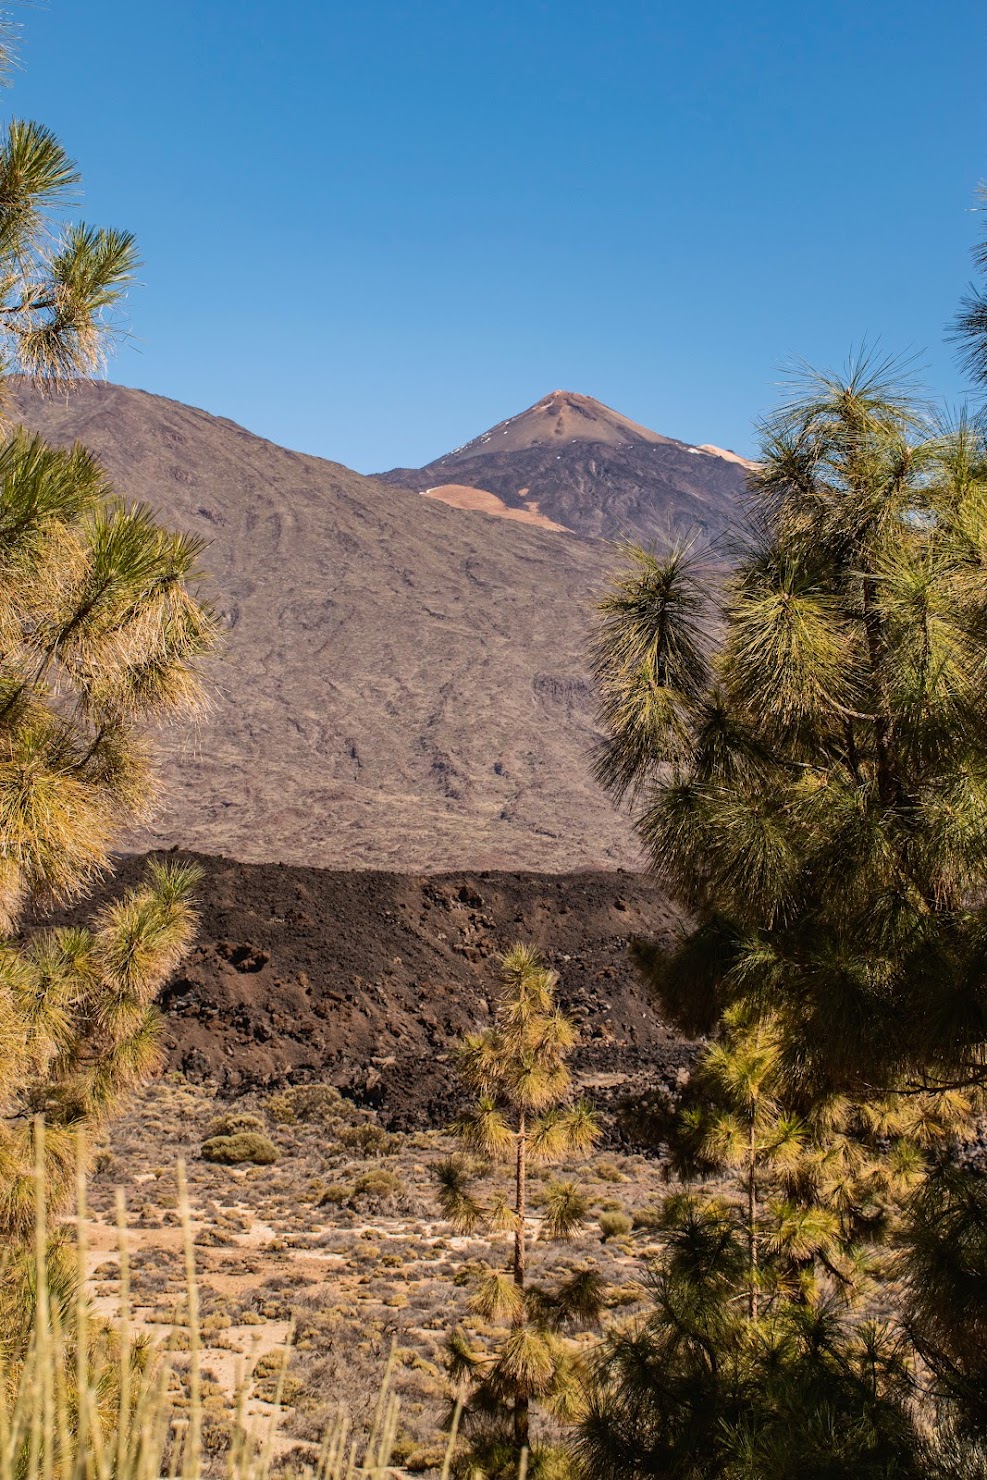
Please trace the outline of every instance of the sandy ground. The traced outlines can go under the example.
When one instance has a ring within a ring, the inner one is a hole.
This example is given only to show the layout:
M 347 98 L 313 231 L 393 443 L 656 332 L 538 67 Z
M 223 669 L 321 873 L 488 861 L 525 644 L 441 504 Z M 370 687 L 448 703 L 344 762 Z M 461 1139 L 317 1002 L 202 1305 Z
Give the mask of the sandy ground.
M 441 1131 L 386 1136 L 371 1157 L 352 1144 L 353 1129 L 377 1124 L 372 1114 L 349 1107 L 343 1121 L 279 1123 L 281 1100 L 256 1093 L 237 1103 L 237 1112 L 257 1115 L 278 1149 L 275 1166 L 221 1166 L 202 1160 L 199 1147 L 216 1117 L 230 1112 L 230 1105 L 173 1073 L 138 1097 L 115 1127 L 92 1180 L 87 1231 L 91 1288 L 97 1310 L 114 1319 L 120 1314 L 119 1249 L 115 1209 L 118 1187 L 125 1197 L 133 1318 L 139 1330 L 166 1344 L 186 1337 L 185 1262 L 176 1167 L 185 1162 L 201 1312 L 202 1364 L 217 1426 L 240 1381 L 252 1382 L 247 1422 L 261 1427 L 269 1420 L 278 1367 L 291 1334 L 281 1449 L 316 1444 L 344 1407 L 360 1430 L 367 1426 L 392 1349 L 395 1355 L 393 1386 L 400 1399 L 399 1458 L 408 1469 L 427 1470 L 439 1461 L 451 1392 L 444 1365 L 444 1340 L 459 1323 L 481 1340 L 491 1332 L 468 1308 L 471 1276 L 507 1261 L 507 1239 L 456 1236 L 438 1214 L 431 1169 L 452 1147 Z M 597 1219 L 603 1211 L 652 1209 L 664 1190 L 663 1166 L 650 1158 L 603 1151 L 577 1166 L 533 1174 L 531 1278 L 544 1278 L 586 1264 L 600 1269 L 611 1283 L 611 1319 L 620 1319 L 640 1308 L 652 1234 L 642 1228 L 619 1240 L 604 1243 Z M 586 1229 L 569 1245 L 541 1240 L 539 1208 L 546 1176 L 575 1176 L 591 1201 Z
M 537 502 L 532 500 L 523 508 L 510 507 L 496 495 L 483 490 L 456 484 L 445 484 L 424 490 L 421 496 L 439 501 L 460 509 L 488 514 L 557 531 L 565 531 L 566 527 L 539 513 Z

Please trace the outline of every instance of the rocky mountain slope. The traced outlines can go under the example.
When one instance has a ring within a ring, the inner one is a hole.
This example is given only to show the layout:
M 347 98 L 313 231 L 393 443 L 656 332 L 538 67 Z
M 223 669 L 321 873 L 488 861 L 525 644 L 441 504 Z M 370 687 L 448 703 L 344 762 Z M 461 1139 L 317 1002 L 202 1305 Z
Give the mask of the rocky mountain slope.
M 608 549 L 554 531 L 467 513 L 361 476 L 342 466 L 284 450 L 230 422 L 169 400 L 103 383 L 80 387 L 68 397 L 42 401 L 24 384 L 15 387 L 14 414 L 58 443 L 80 440 L 97 453 L 123 496 L 148 501 L 165 520 L 207 538 L 204 586 L 224 618 L 224 647 L 208 672 L 212 707 L 196 726 L 172 726 L 160 739 L 166 792 L 156 826 L 131 840 L 133 847 L 177 844 L 248 860 L 421 870 L 463 867 L 558 869 L 638 863 L 632 832 L 593 783 L 589 758 L 595 737 L 593 696 L 586 676 L 585 641 L 594 597 L 611 558 Z
M 98 455 L 123 497 L 148 501 L 164 520 L 206 538 L 203 587 L 223 617 L 225 640 L 207 675 L 212 705 L 196 726 L 172 726 L 159 738 L 165 793 L 155 826 L 128 840 L 134 848 L 179 845 L 247 860 L 421 871 L 468 867 L 549 870 L 640 865 L 640 853 L 630 829 L 593 782 L 590 758 L 597 735 L 585 654 L 593 604 L 614 557 L 609 546 L 567 531 L 599 496 L 601 533 L 616 534 L 598 480 L 575 501 L 563 490 L 541 510 L 510 510 L 519 517 L 490 519 L 482 509 L 457 507 L 276 446 L 226 420 L 169 400 L 109 384 L 92 384 L 47 401 L 20 382 L 13 389 L 15 416 L 57 443 L 80 440 Z M 698 457 L 609 413 L 605 426 L 596 416 L 593 434 L 618 440 L 583 444 L 595 456 L 665 453 L 711 469 L 734 492 L 739 469 L 721 459 Z M 544 454 L 522 417 L 508 430 L 509 458 Z M 660 526 L 662 491 L 650 492 L 652 527 Z
M 735 523 L 749 463 L 736 455 L 710 445 L 695 447 L 644 428 L 590 397 L 560 390 L 420 469 L 398 468 L 380 475 L 384 480 L 460 507 L 470 507 L 470 490 L 500 501 L 500 511 L 487 504 L 483 506 L 512 518 L 536 519 L 586 536 L 613 539 L 627 538 L 646 543 L 668 537 L 695 536 L 703 543 L 717 544 Z

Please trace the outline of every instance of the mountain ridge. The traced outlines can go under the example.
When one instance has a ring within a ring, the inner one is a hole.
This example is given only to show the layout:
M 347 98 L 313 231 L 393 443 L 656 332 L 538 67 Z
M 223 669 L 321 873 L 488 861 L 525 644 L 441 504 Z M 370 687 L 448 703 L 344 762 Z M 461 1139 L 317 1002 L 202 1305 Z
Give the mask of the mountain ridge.
M 256 862 L 430 872 L 459 867 L 568 869 L 640 865 L 640 852 L 626 819 L 616 815 L 592 779 L 590 757 L 598 735 L 585 655 L 593 603 L 610 563 L 606 547 L 539 527 L 480 518 L 266 441 L 232 422 L 170 400 L 100 382 L 45 400 L 22 383 L 11 388 L 11 414 L 55 443 L 83 442 L 95 452 L 122 497 L 147 501 L 166 522 L 208 539 L 205 589 L 224 621 L 222 651 L 206 673 L 212 705 L 196 726 L 170 725 L 157 739 L 165 795 L 156 822 L 127 839 L 130 849 L 175 845 Z
M 463 490 L 471 488 L 501 506 L 485 505 L 486 511 L 514 519 L 528 514 L 590 539 L 630 539 L 647 544 L 662 539 L 694 538 L 714 549 L 737 523 L 751 462 L 711 443 L 695 446 L 653 431 L 582 393 L 558 390 L 420 468 L 394 468 L 378 475 L 381 480 L 463 508 L 471 505 Z

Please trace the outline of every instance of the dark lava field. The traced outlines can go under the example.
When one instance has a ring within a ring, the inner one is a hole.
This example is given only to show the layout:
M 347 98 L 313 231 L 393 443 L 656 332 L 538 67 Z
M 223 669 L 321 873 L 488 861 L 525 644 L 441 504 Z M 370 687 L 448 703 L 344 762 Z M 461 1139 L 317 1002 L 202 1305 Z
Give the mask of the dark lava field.
M 660 1023 L 628 957 L 628 942 L 636 936 L 670 937 L 676 918 L 656 883 L 646 874 L 622 871 L 551 874 L 481 872 L 422 875 L 240 863 L 220 857 L 193 856 L 203 870 L 198 938 L 188 958 L 161 995 L 168 1066 L 230 1094 L 291 1081 L 319 1079 L 334 1083 L 357 1102 L 377 1109 L 383 1122 L 402 1129 L 441 1123 L 457 1106 L 454 1043 L 465 1031 L 488 1024 L 498 984 L 498 955 L 517 940 L 536 945 L 560 974 L 559 1001 L 579 1024 L 582 1041 L 575 1060 L 580 1082 L 602 1103 L 672 1082 L 690 1056 L 689 1048 Z M 100 893 L 105 899 L 139 877 L 144 858 L 127 855 Z M 100 902 L 100 895 L 52 919 L 86 918 Z

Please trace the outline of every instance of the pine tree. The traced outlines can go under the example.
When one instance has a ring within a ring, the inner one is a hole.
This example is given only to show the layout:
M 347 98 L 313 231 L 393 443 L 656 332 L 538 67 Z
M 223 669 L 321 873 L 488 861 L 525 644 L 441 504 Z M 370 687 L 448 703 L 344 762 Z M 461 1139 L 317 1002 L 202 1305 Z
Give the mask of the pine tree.
M 748 1318 L 757 1321 L 764 1297 L 795 1290 L 807 1297 L 820 1258 L 834 1271 L 841 1252 L 839 1219 L 820 1197 L 796 1199 L 794 1191 L 811 1155 L 809 1126 L 785 1107 L 777 1030 L 770 1021 L 758 1021 L 734 1009 L 727 1015 L 720 1039 L 706 1050 L 692 1078 L 690 1104 L 681 1111 L 677 1140 L 679 1169 L 685 1172 L 699 1170 L 706 1175 L 735 1175 L 740 1197 L 717 1205 L 740 1229 L 747 1249 L 744 1292 Z
M 739 1295 L 748 1279 L 750 1250 L 743 1222 L 718 1198 L 671 1197 L 665 1209 L 662 1252 L 652 1277 L 653 1310 L 648 1317 L 608 1332 L 598 1353 L 574 1450 L 586 1480 L 697 1480 L 820 1480 L 852 1476 L 856 1480 L 914 1480 L 923 1474 L 920 1437 L 913 1415 L 914 1381 L 907 1345 L 899 1334 L 877 1325 L 848 1323 L 841 1301 L 823 1300 L 810 1304 L 777 1295 L 755 1319 Z
M 775 1183 L 787 1172 L 791 1173 L 804 1143 L 804 1128 L 795 1116 L 785 1115 L 780 1095 L 777 1035 L 769 1022 L 744 1022 L 736 1012 L 728 1016 L 724 1037 L 706 1052 L 699 1076 L 702 1085 L 716 1094 L 716 1100 L 706 1099 L 703 1108 L 684 1112 L 685 1128 L 698 1156 L 712 1166 L 730 1167 L 737 1170 L 742 1184 L 744 1233 L 748 1251 L 746 1279 L 748 1316 L 754 1321 L 758 1317 L 762 1278 L 766 1184 Z M 828 1227 L 823 1236 L 830 1242 Z
M 56 1213 L 70 1184 L 80 1136 L 90 1141 L 126 1089 L 147 1076 L 157 1061 L 155 994 L 186 948 L 193 928 L 194 868 L 156 863 L 138 888 L 102 909 L 90 926 L 49 930 L 18 938 L 26 913 L 80 896 L 111 867 L 111 851 L 125 827 L 148 815 L 155 794 L 155 767 L 147 736 L 151 727 L 189 712 L 200 699 L 198 663 L 214 644 L 215 621 L 192 589 L 201 543 L 158 526 L 148 508 L 119 499 L 85 449 L 58 450 L 21 430 L 8 428 L 0 447 L 0 1237 L 17 1245 L 34 1225 L 33 1119 L 44 1116 L 48 1202 Z M 0 140 L 0 403 L 6 374 L 21 370 L 43 389 L 97 371 L 115 329 L 114 315 L 134 275 L 138 259 L 131 233 L 65 222 L 61 213 L 80 179 L 77 170 L 49 129 L 14 119 Z
M 617 799 L 631 794 L 655 872 L 690 914 L 680 945 L 670 955 L 642 945 L 638 958 L 672 1016 L 689 1032 L 708 1031 L 731 1002 L 749 1000 L 776 1015 L 789 1079 L 809 1095 L 839 1091 L 866 1098 L 890 1088 L 979 1085 L 987 1072 L 987 911 L 982 902 L 987 862 L 987 454 L 983 433 L 967 421 L 947 430 L 932 425 L 920 404 L 880 373 L 859 365 L 846 380 L 817 377 L 763 428 L 761 458 L 752 476 L 751 520 L 734 573 L 717 590 L 689 555 L 634 553 L 604 602 L 594 656 L 607 738 L 599 755 L 599 775 Z
M 911 1334 L 958 1434 L 976 1420 L 986 1367 L 968 1333 L 979 1328 L 979 1301 L 970 1294 L 983 1270 L 983 1173 L 956 1153 L 982 1106 L 987 1069 L 987 638 L 987 452 L 983 428 L 965 418 L 943 427 L 885 371 L 859 365 L 845 378 L 815 377 L 762 428 L 761 457 L 751 476 L 751 513 L 730 574 L 704 572 L 690 552 L 633 552 L 603 605 L 595 655 L 606 734 L 598 774 L 616 798 L 630 798 L 655 871 L 683 907 L 687 923 L 671 952 L 639 941 L 636 958 L 670 1016 L 690 1034 L 714 1032 L 733 1014 L 770 1027 L 779 1048 L 776 1100 L 792 1112 L 817 1148 L 793 1155 L 792 1206 L 836 1213 L 839 1251 L 874 1220 L 902 1224 L 895 1200 L 903 1198 Z M 774 1113 L 767 1097 L 746 1112 L 748 1191 L 757 1194 L 757 1146 Z M 752 1216 L 743 1231 L 730 1210 L 731 1238 L 751 1262 L 768 1242 Z M 671 1356 L 680 1350 L 666 1307 L 658 1328 Z M 819 1308 L 790 1298 L 790 1310 Z
M 602 1282 L 592 1270 L 577 1270 L 551 1291 L 528 1282 L 528 1173 L 531 1162 L 556 1162 L 588 1154 L 598 1135 L 597 1120 L 587 1103 L 571 1099 L 572 1081 L 566 1062 L 576 1042 L 575 1029 L 554 1000 L 558 978 L 532 950 L 518 944 L 502 958 L 502 994 L 493 1028 L 466 1038 L 458 1056 L 464 1083 L 477 1100 L 454 1128 L 467 1156 L 454 1157 L 435 1168 L 443 1214 L 461 1231 L 470 1233 L 482 1224 L 511 1236 L 511 1257 L 507 1272 L 495 1272 L 478 1284 L 471 1303 L 474 1313 L 507 1329 L 494 1350 L 479 1350 L 462 1329 L 450 1338 L 450 1372 L 469 1387 L 464 1409 L 469 1445 L 468 1470 L 477 1475 L 516 1474 L 520 1455 L 531 1447 L 530 1410 L 536 1400 L 559 1417 L 571 1417 L 579 1392 L 574 1360 L 561 1334 L 572 1325 L 593 1323 L 602 1303 Z M 566 1241 L 586 1217 L 586 1204 L 572 1180 L 556 1180 L 548 1185 L 540 1237 Z M 513 1168 L 512 1188 L 484 1206 L 475 1193 L 475 1169 L 466 1157 L 482 1158 L 482 1163 L 507 1163 Z M 545 1468 L 552 1456 L 545 1445 L 532 1448 L 533 1469 Z

